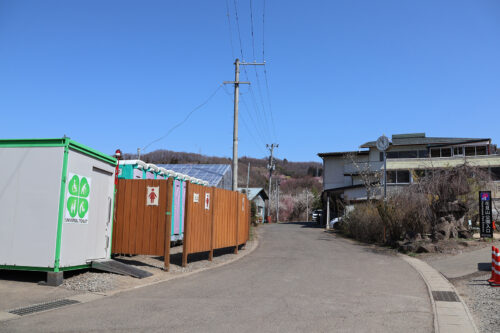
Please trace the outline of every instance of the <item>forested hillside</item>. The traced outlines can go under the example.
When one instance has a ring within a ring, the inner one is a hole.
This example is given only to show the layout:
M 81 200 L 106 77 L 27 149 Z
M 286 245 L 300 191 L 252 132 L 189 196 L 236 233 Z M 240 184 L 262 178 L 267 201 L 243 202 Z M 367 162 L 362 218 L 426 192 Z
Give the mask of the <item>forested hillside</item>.
M 280 221 L 306 220 L 306 208 L 309 207 L 309 213 L 312 207 L 319 207 L 319 197 L 322 187 L 322 165 L 317 162 L 292 162 L 285 159 L 275 159 L 276 168 L 273 173 L 273 183 L 271 196 L 273 217 L 275 216 L 276 180 L 280 180 Z M 158 150 L 142 155 L 140 159 L 148 163 L 161 164 L 232 164 L 231 158 L 211 156 L 185 152 L 178 152 L 167 150 Z M 268 159 L 260 159 L 245 156 L 238 159 L 238 183 L 240 187 L 246 187 L 248 164 L 250 163 L 249 187 L 263 187 L 268 193 L 268 180 L 269 172 L 267 168 Z M 125 159 L 137 159 L 137 154 L 124 154 Z

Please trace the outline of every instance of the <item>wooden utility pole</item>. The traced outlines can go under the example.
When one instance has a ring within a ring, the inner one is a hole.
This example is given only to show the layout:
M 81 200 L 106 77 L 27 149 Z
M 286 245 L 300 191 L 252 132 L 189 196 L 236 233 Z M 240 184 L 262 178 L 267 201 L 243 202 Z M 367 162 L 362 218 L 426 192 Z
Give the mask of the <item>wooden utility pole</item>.
M 270 151 L 270 155 L 269 162 L 267 166 L 269 170 L 269 181 L 268 179 L 269 187 L 269 207 L 268 211 L 269 217 L 271 214 L 271 201 L 272 177 L 272 173 L 275 168 L 274 160 L 273 156 L 274 148 L 278 148 L 280 146 L 277 144 L 272 143 L 274 144 L 268 145 L 270 144 L 266 144 L 266 149 L 267 147 Z
M 280 179 L 276 179 L 276 223 L 279 223 L 279 193 Z
M 247 176 L 246 191 L 247 198 L 249 198 L 248 189 L 249 191 L 249 185 L 250 169 L 250 162 L 248 163 Z
M 238 186 L 237 181 L 238 183 L 238 116 L 239 94 L 239 84 L 250 84 L 250 82 L 240 82 L 239 79 L 240 69 L 240 65 L 265 65 L 265 63 L 250 63 L 240 62 L 238 58 L 234 62 L 235 68 L 235 81 L 226 81 L 222 83 L 227 84 L 234 84 L 234 112 L 233 135 L 233 147 L 232 176 L 232 190 L 236 191 Z
M 308 220 L 309 209 L 308 202 L 308 190 L 306 190 L 306 222 L 310 222 Z

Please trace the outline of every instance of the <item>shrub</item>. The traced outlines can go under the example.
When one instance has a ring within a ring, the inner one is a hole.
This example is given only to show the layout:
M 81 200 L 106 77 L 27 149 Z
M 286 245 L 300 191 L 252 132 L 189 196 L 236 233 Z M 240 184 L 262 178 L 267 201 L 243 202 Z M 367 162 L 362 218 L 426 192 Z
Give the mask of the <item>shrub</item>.
M 357 205 L 355 209 L 348 213 L 342 224 L 342 231 L 352 238 L 365 242 L 383 242 L 383 223 L 375 203 L 368 202 Z

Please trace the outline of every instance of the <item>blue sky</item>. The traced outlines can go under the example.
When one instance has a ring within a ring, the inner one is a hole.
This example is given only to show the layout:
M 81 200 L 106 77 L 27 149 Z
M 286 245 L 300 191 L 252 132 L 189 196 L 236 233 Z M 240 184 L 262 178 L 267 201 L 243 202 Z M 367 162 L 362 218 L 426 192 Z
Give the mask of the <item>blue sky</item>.
M 167 149 L 230 157 L 232 153 L 232 86 L 218 89 L 222 82 L 234 79 L 234 58 L 243 56 L 246 61 L 262 61 L 264 46 L 266 67 L 247 66 L 240 79 L 252 81 L 252 87 L 241 86 L 239 154 L 262 158 L 266 154 L 265 143 L 279 142 L 278 157 L 295 161 L 318 160 L 317 152 L 350 150 L 383 134 L 426 132 L 428 136 L 492 137 L 494 143 L 500 143 L 498 119 L 500 104 L 500 2 L 496 0 L 426 0 L 265 1 L 265 18 L 263 26 L 263 0 L 173 1 L 42 1 L 0 0 L 0 130 L 2 138 L 34 138 L 67 136 L 109 154 L 119 147 L 126 152 L 133 152 L 162 136 L 217 90 L 213 98 L 167 137 L 149 146 L 146 150 Z M 250 3 L 252 7 L 254 40 L 252 44 Z

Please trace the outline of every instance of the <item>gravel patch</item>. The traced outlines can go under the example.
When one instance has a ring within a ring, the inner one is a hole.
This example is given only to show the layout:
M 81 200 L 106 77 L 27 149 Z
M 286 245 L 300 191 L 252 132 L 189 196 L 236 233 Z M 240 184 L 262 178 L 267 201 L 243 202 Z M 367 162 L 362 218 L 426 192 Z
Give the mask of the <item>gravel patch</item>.
M 101 272 L 94 272 L 88 271 L 83 273 L 75 275 L 65 279 L 62 286 L 67 289 L 79 291 L 102 292 L 108 291 L 113 289 L 116 285 L 116 277 L 114 274 Z
M 105 292 L 126 289 L 141 285 L 164 280 L 187 273 L 215 266 L 245 255 L 247 252 L 252 250 L 256 244 L 256 240 L 248 241 L 246 246 L 240 247 L 238 254 L 234 254 L 234 247 L 214 250 L 213 261 L 208 261 L 208 252 L 190 254 L 188 257 L 188 263 L 187 267 L 181 267 L 183 245 L 172 247 L 170 253 L 170 270 L 167 272 L 163 270 L 164 266 L 164 261 L 162 256 L 139 255 L 133 256 L 118 256 L 113 258 L 121 262 L 149 272 L 153 274 L 153 276 L 141 279 L 93 270 L 84 272 L 78 271 L 65 273 L 65 277 L 62 287 L 70 290 L 90 292 Z
M 487 281 L 490 277 L 491 273 L 482 273 L 479 275 L 475 274 L 475 276 L 464 279 L 453 281 L 460 294 L 466 303 L 474 318 L 476 325 L 481 333 L 496 333 L 500 331 L 500 287 L 491 287 Z

